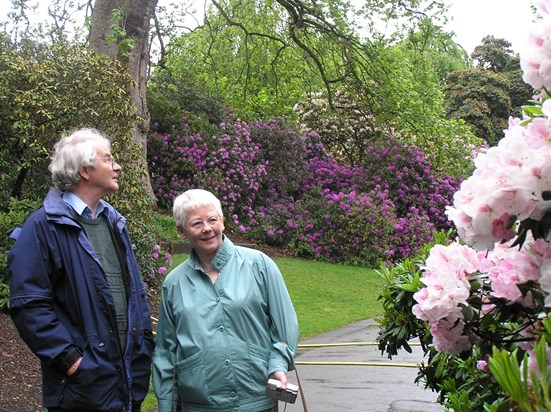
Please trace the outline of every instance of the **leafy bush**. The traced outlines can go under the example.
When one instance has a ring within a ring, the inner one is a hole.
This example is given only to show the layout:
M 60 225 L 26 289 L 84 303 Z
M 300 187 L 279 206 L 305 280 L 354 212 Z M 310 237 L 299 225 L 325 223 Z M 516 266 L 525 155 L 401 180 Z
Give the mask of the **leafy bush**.
M 342 192 L 335 193 L 325 189 L 322 196 L 306 196 L 294 205 L 292 218 L 287 221 L 286 230 L 294 232 L 292 246 L 306 256 L 313 256 L 329 262 L 338 262 L 356 265 L 364 265 L 373 266 L 378 262 L 385 259 L 390 253 L 390 240 L 393 229 L 395 218 L 393 205 L 388 201 L 386 194 L 378 190 L 374 190 L 368 195 L 352 191 L 346 194 Z
M 12 231 L 25 220 L 27 216 L 40 202 L 27 199 L 19 200 L 12 198 L 9 200 L 8 211 L 6 212 L 0 211 L 0 310 L 7 309 L 9 302 L 8 271 L 7 270 L 7 256 L 13 242 L 9 237 Z
M 157 238 L 161 241 L 170 242 L 176 242 L 182 240 L 176 228 L 174 218 L 170 215 L 163 213 L 157 212 L 153 213 L 155 224 L 155 234 Z
M 426 216 L 428 221 L 436 228 L 445 230 L 451 228 L 450 223 L 445 213 L 445 207 L 451 205 L 453 195 L 460 185 L 458 180 L 446 174 L 439 176 L 432 172 L 431 165 L 425 153 L 414 146 L 406 145 L 391 136 L 384 140 L 374 140 L 368 149 L 370 156 L 362 163 L 363 169 L 362 183 L 368 187 L 380 186 L 388 191 L 400 217 L 406 217 L 412 213 L 416 213 L 420 216 Z
M 83 126 L 97 127 L 112 138 L 113 151 L 123 166 L 120 192 L 107 198 L 127 219 L 130 236 L 136 247 L 136 254 L 145 279 L 150 282 L 150 274 L 156 273 L 156 263 L 152 255 L 156 242 L 151 214 L 153 200 L 146 192 L 144 182 L 145 167 L 143 163 L 140 148 L 131 140 L 131 127 L 137 120 L 128 90 L 131 80 L 126 71 L 116 62 L 82 47 L 65 45 L 42 49 L 41 53 L 31 56 L 6 48 L 0 48 L 0 136 L 3 143 L 0 153 L 0 165 L 5 172 L 0 179 L 0 211 L 9 211 L 8 202 L 10 197 L 43 199 L 51 183 L 47 167 L 52 147 L 61 135 L 73 128 Z

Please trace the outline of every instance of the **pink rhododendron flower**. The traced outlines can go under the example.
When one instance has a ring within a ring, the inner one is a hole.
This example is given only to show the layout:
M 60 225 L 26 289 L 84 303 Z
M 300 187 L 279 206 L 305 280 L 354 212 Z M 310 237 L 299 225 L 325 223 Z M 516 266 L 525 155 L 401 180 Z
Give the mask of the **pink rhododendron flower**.
M 420 319 L 433 323 L 451 315 L 458 316 L 461 311 L 461 305 L 465 304 L 470 294 L 469 276 L 478 270 L 479 264 L 478 256 L 475 250 L 467 246 L 454 242 L 447 246 L 441 245 L 435 245 L 431 250 L 424 267 L 424 276 L 420 280 L 427 286 L 413 295 L 417 304 L 412 307 L 412 313 Z
M 480 371 L 488 372 L 488 370 L 489 370 L 487 361 L 483 360 L 478 360 L 476 364 L 477 369 L 482 370 Z
M 468 337 L 462 334 L 464 325 L 464 322 L 458 318 L 441 320 L 431 325 L 431 332 L 433 336 L 433 344 L 438 351 L 450 354 L 459 354 L 470 349 L 472 345 Z
M 544 291 L 548 294 L 545 298 L 545 307 L 551 307 L 551 259 L 545 259 L 542 264 L 541 269 L 541 274 L 540 285 L 543 291 Z

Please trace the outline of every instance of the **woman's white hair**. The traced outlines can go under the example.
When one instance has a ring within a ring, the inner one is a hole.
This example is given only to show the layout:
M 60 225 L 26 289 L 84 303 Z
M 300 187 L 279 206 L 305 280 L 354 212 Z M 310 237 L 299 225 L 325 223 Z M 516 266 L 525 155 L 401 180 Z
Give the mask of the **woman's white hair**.
M 53 152 L 49 168 L 54 186 L 61 191 L 71 191 L 81 179 L 80 172 L 81 167 L 90 167 L 94 165 L 96 153 L 97 144 L 103 145 L 109 152 L 111 149 L 111 144 L 109 138 L 98 130 L 90 128 L 82 128 L 73 131 L 69 134 L 63 137 L 54 145 Z
M 200 207 L 213 206 L 221 218 L 223 219 L 223 215 L 221 203 L 217 197 L 212 193 L 203 189 L 190 189 L 176 197 L 173 204 L 173 216 L 177 226 L 181 227 L 185 226 L 187 214 L 190 210 Z

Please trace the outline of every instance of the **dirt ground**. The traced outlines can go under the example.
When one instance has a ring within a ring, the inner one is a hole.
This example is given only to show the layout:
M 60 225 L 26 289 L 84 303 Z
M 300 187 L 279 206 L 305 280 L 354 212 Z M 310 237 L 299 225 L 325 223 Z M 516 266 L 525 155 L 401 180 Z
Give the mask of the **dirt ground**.
M 0 411 L 29 412 L 33 412 L 42 411 L 41 404 L 41 387 L 40 366 L 38 360 L 30 351 L 26 345 L 21 339 L 8 314 L 4 312 L 0 312 Z
M 8 313 L 0 311 L 0 412 L 42 412 L 40 363 L 20 337 Z M 149 298 L 151 311 L 154 318 L 158 313 L 159 299 L 157 294 L 150 294 Z

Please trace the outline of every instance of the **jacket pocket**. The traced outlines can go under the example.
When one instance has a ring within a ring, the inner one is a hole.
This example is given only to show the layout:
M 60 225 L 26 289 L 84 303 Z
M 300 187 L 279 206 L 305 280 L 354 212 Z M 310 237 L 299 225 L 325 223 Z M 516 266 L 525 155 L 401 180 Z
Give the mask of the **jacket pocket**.
M 125 395 L 120 393 L 121 385 L 124 385 L 124 378 L 122 372 L 119 372 L 109 359 L 102 345 L 97 343 L 91 346 L 84 352 L 82 360 L 77 370 L 69 377 L 67 377 L 59 398 L 59 404 L 62 409 L 85 411 L 108 410 L 119 410 L 124 406 L 123 401 L 126 397 Z
M 249 390 L 252 395 L 257 395 L 265 392 L 265 386 L 268 380 L 268 367 L 270 351 L 257 345 L 248 342 L 248 353 L 247 366 L 244 370 L 248 375 L 248 381 L 247 390 Z
M 203 358 L 203 354 L 201 351 L 181 361 L 176 364 L 176 371 L 178 382 L 178 390 L 181 400 L 186 403 L 191 403 L 206 404 L 211 403 L 210 391 L 206 376 L 205 366 Z

